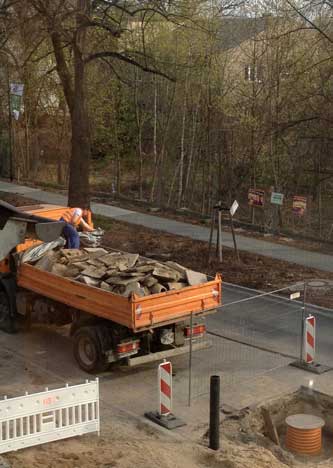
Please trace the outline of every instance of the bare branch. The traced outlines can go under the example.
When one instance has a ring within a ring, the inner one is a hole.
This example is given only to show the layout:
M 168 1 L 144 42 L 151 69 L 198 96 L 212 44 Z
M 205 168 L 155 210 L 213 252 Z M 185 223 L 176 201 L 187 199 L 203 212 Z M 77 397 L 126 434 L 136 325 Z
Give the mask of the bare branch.
M 332 38 L 326 34 L 324 30 L 317 25 L 312 21 L 311 21 L 309 17 L 308 17 L 298 8 L 289 0 L 286 0 L 287 4 L 304 20 L 309 24 L 313 27 L 312 28 L 316 30 L 322 35 L 330 42 L 333 43 L 333 38 Z
M 110 57 L 110 58 L 114 58 L 118 60 L 135 66 L 139 68 L 145 72 L 154 74 L 165 78 L 171 81 L 176 82 L 175 78 L 172 77 L 156 69 L 147 66 L 140 63 L 134 59 L 130 57 L 121 54 L 117 52 L 107 51 L 100 52 L 90 55 L 85 59 L 85 63 L 88 63 L 94 60 L 99 59 Z

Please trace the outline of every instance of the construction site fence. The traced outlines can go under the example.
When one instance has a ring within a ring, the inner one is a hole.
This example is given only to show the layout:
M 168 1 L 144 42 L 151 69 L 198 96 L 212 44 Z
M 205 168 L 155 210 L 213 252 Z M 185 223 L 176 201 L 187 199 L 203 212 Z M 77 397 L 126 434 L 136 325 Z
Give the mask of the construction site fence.
M 221 390 L 246 382 L 302 359 L 304 350 L 304 332 L 303 325 L 305 316 L 313 315 L 316 319 L 315 362 L 326 365 L 331 366 L 331 357 L 329 351 L 330 344 L 327 330 L 333 319 L 333 312 L 303 303 L 306 296 L 306 284 L 299 287 L 300 297 L 296 300 L 290 298 L 290 287 L 266 293 L 259 294 L 255 291 L 244 288 L 238 289 L 237 296 L 241 290 L 244 299 L 224 304 L 215 314 L 207 318 L 207 335 L 199 338 L 192 337 L 192 344 L 190 348 L 189 365 L 188 373 L 189 377 L 188 400 L 189 405 L 193 400 L 209 393 L 209 381 L 211 375 L 221 375 Z M 207 346 L 197 346 L 201 342 L 207 341 Z M 225 284 L 224 289 L 229 287 Z

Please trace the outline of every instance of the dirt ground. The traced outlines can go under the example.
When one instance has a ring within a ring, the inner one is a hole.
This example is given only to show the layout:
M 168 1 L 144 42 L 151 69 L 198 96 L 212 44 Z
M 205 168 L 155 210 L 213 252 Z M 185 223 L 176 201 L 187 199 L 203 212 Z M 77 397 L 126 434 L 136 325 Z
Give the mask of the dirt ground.
M 283 468 L 291 467 L 318 468 L 332 468 L 331 447 L 331 436 L 327 440 L 329 451 L 324 447 L 321 456 L 309 457 L 295 456 L 286 450 L 281 438 L 281 447 L 277 446 L 266 436 L 259 407 L 252 410 L 246 409 L 237 413 L 228 415 L 225 420 L 222 416 L 222 436 L 220 442 L 221 450 L 215 452 L 207 448 L 207 429 L 202 427 L 202 435 L 195 441 L 163 433 L 144 422 L 120 418 L 103 409 L 102 433 L 100 437 L 95 434 L 69 439 L 11 453 L 3 456 L 12 468 L 91 468 L 92 466 L 108 468 L 114 467 L 121 468 L 144 468 L 148 467 L 157 468 Z M 319 410 L 313 410 L 312 405 L 303 404 L 293 397 L 288 396 L 273 402 L 270 408 L 273 419 L 284 418 L 289 414 L 295 414 L 295 411 L 321 415 Z M 332 408 L 328 405 L 329 413 Z
M 178 236 L 98 216 L 94 216 L 95 225 L 103 227 L 106 232 L 103 242 L 109 247 L 148 256 L 154 255 L 162 260 L 170 259 L 198 271 L 204 272 L 212 276 L 218 272 L 222 273 L 224 281 L 256 289 L 267 291 L 276 290 L 300 282 L 320 279 L 327 281 L 328 287 L 309 288 L 307 292 L 307 302 L 333 309 L 333 274 L 295 264 L 241 251 L 240 256 L 240 262 L 238 262 L 232 249 L 224 248 L 223 253 L 223 261 L 221 265 L 218 260 L 213 259 L 208 266 L 208 243 L 200 241 L 196 241 L 186 237 Z M 16 195 L 0 192 L 0 198 L 16 206 L 32 205 L 37 203 L 33 200 Z
M 142 468 L 150 467 L 155 468 L 220 468 L 282 468 L 287 466 L 277 460 L 272 453 L 264 448 L 255 445 L 239 444 L 222 439 L 223 451 L 214 452 L 199 444 L 182 440 L 173 440 L 166 436 L 156 433 L 141 426 L 122 424 L 118 421 L 102 432 L 108 433 L 99 438 L 94 435 L 87 435 L 80 438 L 51 443 L 40 447 L 23 450 L 3 457 L 10 462 L 12 468 L 89 468 L 93 467 Z

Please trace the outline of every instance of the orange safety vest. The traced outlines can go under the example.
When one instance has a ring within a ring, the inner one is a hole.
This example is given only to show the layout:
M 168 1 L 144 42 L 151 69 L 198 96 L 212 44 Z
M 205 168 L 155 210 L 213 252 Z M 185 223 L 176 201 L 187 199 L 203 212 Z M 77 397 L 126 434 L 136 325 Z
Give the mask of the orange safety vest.
M 68 223 L 73 224 L 73 222 L 72 222 L 75 215 L 77 215 L 77 211 L 76 213 L 77 208 L 69 208 L 62 216 L 63 220 Z M 80 208 L 81 214 L 81 215 L 77 216 L 77 220 L 76 220 L 74 225 L 77 226 L 80 224 L 82 218 L 82 211 Z

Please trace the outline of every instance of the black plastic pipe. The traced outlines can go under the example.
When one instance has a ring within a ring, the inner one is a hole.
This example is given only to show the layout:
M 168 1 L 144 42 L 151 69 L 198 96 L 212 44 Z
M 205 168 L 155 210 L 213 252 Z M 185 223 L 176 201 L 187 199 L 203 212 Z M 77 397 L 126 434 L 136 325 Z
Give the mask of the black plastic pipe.
M 220 446 L 220 435 L 219 431 L 220 427 L 220 376 L 215 375 L 211 376 L 210 383 L 210 412 L 209 435 L 209 448 L 213 450 L 218 450 Z

